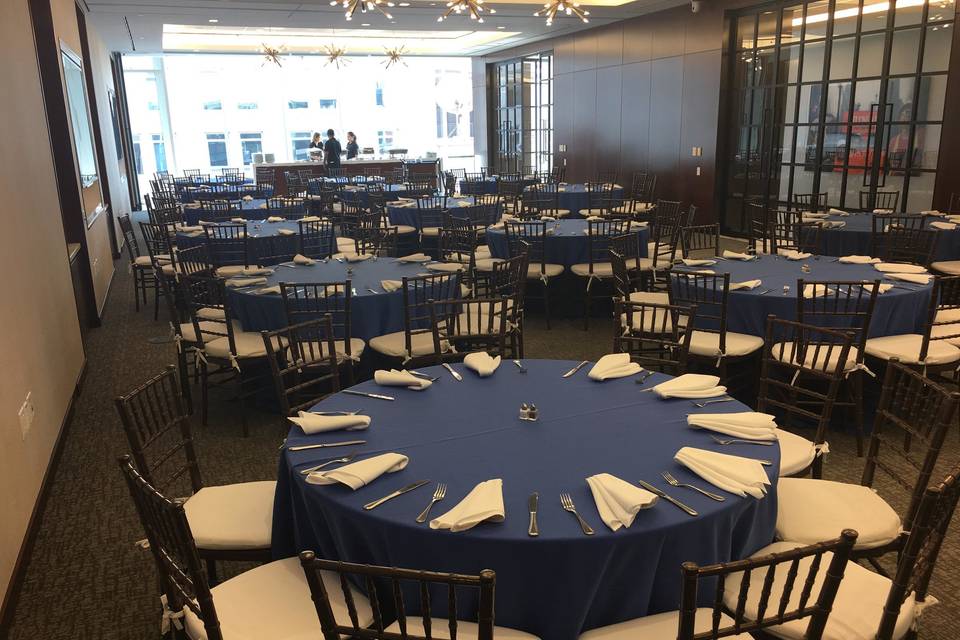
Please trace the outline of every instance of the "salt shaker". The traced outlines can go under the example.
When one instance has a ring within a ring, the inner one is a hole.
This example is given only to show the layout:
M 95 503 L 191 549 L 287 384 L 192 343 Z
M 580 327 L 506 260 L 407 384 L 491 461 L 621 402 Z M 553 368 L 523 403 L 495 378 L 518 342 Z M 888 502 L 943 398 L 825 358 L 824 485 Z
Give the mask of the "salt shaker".
M 528 404 L 522 402 L 520 409 L 520 413 L 519 418 L 522 420 L 530 420 L 530 408 Z
M 530 420 L 538 420 L 538 410 L 535 404 L 530 403 L 529 409 L 528 416 Z
M 790 291 L 790 286 L 788 285 L 784 285 L 783 288 L 783 295 L 788 295 Z

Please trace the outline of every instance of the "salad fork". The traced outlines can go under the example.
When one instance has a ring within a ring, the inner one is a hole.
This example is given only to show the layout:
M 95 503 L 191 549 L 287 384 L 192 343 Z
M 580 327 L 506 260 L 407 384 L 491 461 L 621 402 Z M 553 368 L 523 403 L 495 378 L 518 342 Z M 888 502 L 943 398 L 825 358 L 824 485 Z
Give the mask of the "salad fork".
M 330 460 L 318 465 L 301 470 L 300 473 L 304 475 L 308 475 L 313 472 L 324 468 L 333 464 L 345 464 L 352 461 L 358 454 L 357 453 L 353 453 L 346 456 Z
M 668 472 L 662 472 L 662 476 L 670 485 L 675 487 L 692 489 L 716 501 L 725 501 L 725 496 L 719 495 L 702 489 L 694 485 L 680 482 Z
M 713 435 L 709 436 L 716 442 L 721 445 L 727 445 L 740 443 L 743 444 L 750 444 L 768 446 L 772 446 L 775 441 L 759 440 L 754 440 L 730 438 L 723 438 Z
M 729 396 L 727 397 L 718 398 L 707 400 L 700 402 L 692 402 L 693 405 L 699 408 L 702 408 L 710 404 L 734 401 L 735 399 Z
M 573 514 L 577 519 L 585 535 L 594 535 L 594 531 L 579 514 L 576 510 L 575 506 L 569 493 L 561 493 L 560 496 L 562 506 L 564 510 Z
M 424 523 L 427 519 L 432 506 L 436 503 L 442 500 L 445 496 L 446 490 L 447 488 L 445 483 L 438 483 L 434 493 L 427 507 L 417 516 L 416 521 L 418 523 Z

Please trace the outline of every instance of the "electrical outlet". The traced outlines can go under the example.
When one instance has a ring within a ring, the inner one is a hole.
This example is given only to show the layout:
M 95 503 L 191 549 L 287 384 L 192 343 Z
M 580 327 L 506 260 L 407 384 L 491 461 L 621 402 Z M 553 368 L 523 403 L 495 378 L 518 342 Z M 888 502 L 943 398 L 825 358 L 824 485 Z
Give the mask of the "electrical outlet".
M 29 432 L 32 427 L 35 416 L 35 408 L 32 401 L 32 392 L 28 392 L 27 396 L 18 413 L 21 431 L 22 440 L 25 441 Z

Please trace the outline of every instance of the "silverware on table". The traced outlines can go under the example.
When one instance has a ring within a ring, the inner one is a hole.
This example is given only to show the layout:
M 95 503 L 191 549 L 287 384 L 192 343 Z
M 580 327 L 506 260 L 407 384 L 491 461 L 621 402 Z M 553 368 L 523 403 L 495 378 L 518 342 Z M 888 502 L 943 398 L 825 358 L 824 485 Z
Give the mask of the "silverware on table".
M 314 449 L 326 448 L 344 446 L 365 444 L 366 440 L 354 440 L 350 441 L 346 441 L 330 443 L 303 445 L 288 447 L 288 451 L 298 451 Z
M 572 376 L 578 372 L 582 367 L 586 366 L 590 362 L 585 360 L 581 362 L 571 369 L 562 375 L 563 378 L 568 378 Z
M 429 480 L 421 480 L 401 488 L 377 500 L 371 502 L 364 505 L 362 509 L 371 510 L 394 498 L 416 489 L 429 483 Z
M 697 516 L 698 512 L 687 505 L 679 501 L 652 485 L 642 480 L 638 480 L 638 484 L 643 488 L 652 493 L 669 502 L 692 516 Z
M 461 375 L 457 371 L 453 369 L 451 365 L 447 363 L 442 363 L 442 365 L 451 375 L 454 378 L 458 381 L 462 381 L 463 379 Z
M 589 535 L 594 535 L 595 531 L 591 528 L 575 509 L 575 506 L 569 493 L 561 493 L 560 496 L 562 508 L 571 513 L 576 517 L 581 527 L 584 534 Z
M 680 488 L 688 488 L 696 491 L 716 501 L 725 501 L 725 496 L 713 493 L 691 484 L 679 482 L 674 476 L 668 472 L 662 472 L 662 477 L 672 486 Z
M 416 521 L 418 523 L 424 523 L 428 518 L 430 510 L 435 503 L 440 501 L 445 497 L 446 489 L 447 488 L 445 483 L 438 483 L 434 493 L 430 501 L 424 510 L 417 516 Z
M 301 470 L 300 474 L 307 475 L 313 472 L 334 464 L 345 464 L 352 461 L 358 454 L 355 452 L 346 456 L 329 460 L 323 463 Z
M 341 393 L 358 396 L 390 401 L 394 401 L 396 398 L 382 394 L 371 393 L 359 391 L 351 390 L 343 390 Z
M 731 397 L 724 397 L 722 398 L 718 398 L 706 400 L 699 402 L 693 401 L 692 404 L 697 407 L 702 408 L 710 404 L 728 402 L 736 400 Z
M 655 372 L 647 370 L 642 372 L 642 375 L 635 380 L 635 384 L 644 384 Z
M 527 368 L 517 359 L 511 361 L 516 365 L 516 366 L 519 370 L 520 373 L 527 373 Z
M 740 443 L 741 444 L 748 444 L 768 446 L 772 446 L 775 441 L 763 440 L 755 440 L 731 438 L 724 438 L 711 434 L 710 437 L 717 443 L 721 445 L 727 445 Z
M 372 288 L 368 287 L 367 290 L 369 292 L 375 294 L 379 294 L 380 292 Z
M 307 412 L 314 415 L 323 416 L 349 416 L 356 415 L 362 413 L 362 410 L 356 410 L 354 411 L 309 411 Z
M 539 536 L 539 531 L 537 521 L 538 499 L 539 497 L 537 492 L 533 492 L 528 499 L 528 507 L 530 518 L 528 530 L 528 535 L 532 537 Z
M 418 378 L 430 381 L 430 382 L 434 382 L 438 380 L 438 377 L 431 376 L 427 374 L 418 371 L 412 370 L 408 370 L 408 373 Z
M 765 290 L 758 292 L 757 295 L 766 295 L 764 294 L 770 293 L 771 289 L 765 289 Z

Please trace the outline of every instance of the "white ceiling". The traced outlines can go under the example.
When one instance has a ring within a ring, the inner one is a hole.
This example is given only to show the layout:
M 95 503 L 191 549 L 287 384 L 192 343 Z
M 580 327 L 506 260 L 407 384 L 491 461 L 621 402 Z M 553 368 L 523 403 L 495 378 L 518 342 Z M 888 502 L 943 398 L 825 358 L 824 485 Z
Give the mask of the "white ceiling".
M 506 2 L 487 0 L 484 6 L 497 9 L 480 24 L 464 16 L 454 15 L 439 24 L 436 18 L 446 10 L 446 0 L 409 0 L 410 6 L 389 8 L 393 21 L 377 12 L 362 14 L 358 11 L 351 22 L 346 22 L 342 6 L 330 6 L 329 0 L 310 0 L 301 2 L 286 0 L 85 0 L 90 11 L 89 19 L 111 51 L 153 53 L 163 52 L 162 36 L 164 25 L 190 25 L 214 27 L 210 20 L 216 20 L 216 27 L 238 27 L 303 29 L 323 29 L 329 35 L 332 29 L 350 29 L 353 36 L 361 29 L 376 30 L 381 38 L 384 30 L 410 31 L 498 31 L 516 33 L 510 37 L 464 50 L 453 44 L 443 55 L 477 55 L 624 19 L 686 3 L 685 0 L 581 0 L 590 12 L 588 25 L 572 17 L 557 18 L 552 26 L 546 26 L 544 18 L 532 16 L 545 0 L 513 0 Z

